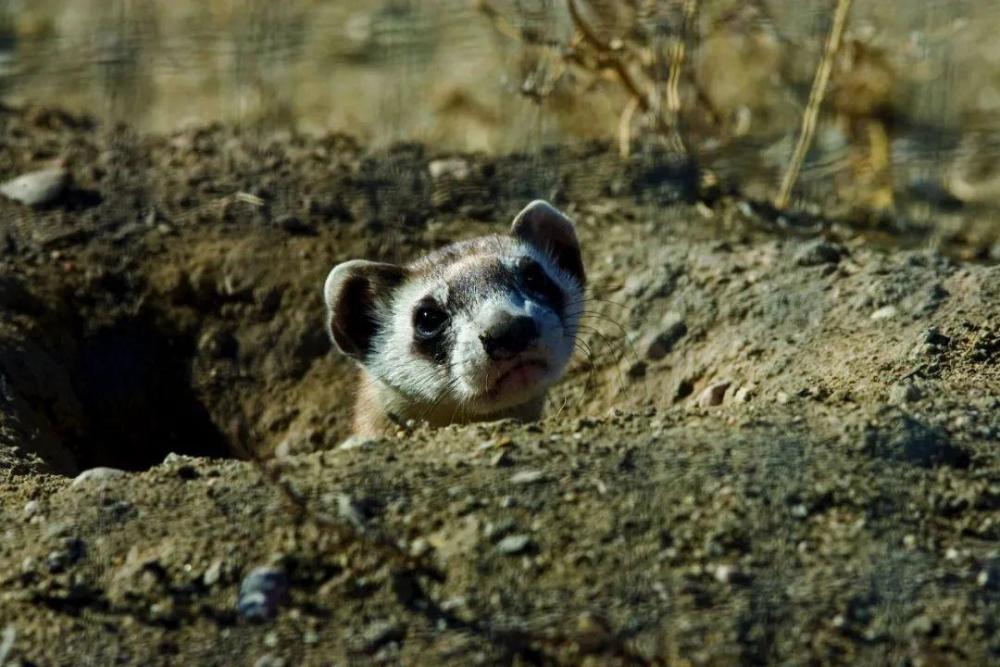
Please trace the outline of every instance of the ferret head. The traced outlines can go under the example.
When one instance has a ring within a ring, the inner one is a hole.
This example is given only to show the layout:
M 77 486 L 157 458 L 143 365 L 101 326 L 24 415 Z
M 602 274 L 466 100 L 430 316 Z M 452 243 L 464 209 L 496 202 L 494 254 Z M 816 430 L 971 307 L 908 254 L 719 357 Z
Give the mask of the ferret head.
M 337 265 L 326 280 L 325 295 L 331 336 L 338 350 L 358 360 L 374 381 L 390 389 L 413 415 L 433 411 L 467 418 L 486 417 L 539 398 L 562 375 L 572 355 L 582 304 L 585 276 L 579 244 L 571 221 L 548 203 L 535 200 L 516 216 L 509 236 L 493 236 L 452 244 L 405 266 L 356 260 Z

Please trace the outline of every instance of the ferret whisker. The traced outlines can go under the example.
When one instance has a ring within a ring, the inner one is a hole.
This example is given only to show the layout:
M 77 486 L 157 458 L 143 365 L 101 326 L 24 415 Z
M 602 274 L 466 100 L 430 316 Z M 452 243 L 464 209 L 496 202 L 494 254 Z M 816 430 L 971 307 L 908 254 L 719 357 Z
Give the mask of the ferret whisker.
M 640 358 L 635 347 L 623 330 L 619 325 L 622 332 L 620 336 L 616 336 L 609 340 L 617 341 L 622 353 L 618 360 L 624 358 L 626 349 L 631 354 L 633 361 L 638 362 Z M 580 327 L 587 327 L 587 331 L 592 331 L 603 339 L 608 340 L 608 336 L 595 327 L 581 324 Z
M 580 325 L 581 330 L 588 334 L 598 337 L 606 348 L 612 349 L 616 354 L 615 361 L 620 361 L 627 352 L 624 341 L 619 341 L 606 335 L 595 327 L 584 325 Z
M 615 301 L 607 299 L 590 296 L 588 297 L 584 297 L 570 303 L 567 305 L 579 305 L 583 303 L 596 302 L 604 303 L 618 307 L 629 313 L 633 311 L 630 307 Z

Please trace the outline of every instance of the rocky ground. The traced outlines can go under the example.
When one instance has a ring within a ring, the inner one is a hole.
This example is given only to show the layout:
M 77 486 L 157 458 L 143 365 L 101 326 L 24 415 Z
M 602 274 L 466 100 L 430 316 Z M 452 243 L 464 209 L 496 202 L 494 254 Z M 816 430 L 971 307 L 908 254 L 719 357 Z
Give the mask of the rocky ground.
M 699 195 L 690 168 L 645 150 L 624 163 L 604 144 L 552 148 L 527 156 L 440 155 L 418 144 L 371 152 L 346 137 L 258 136 L 222 125 L 146 138 L 51 109 L 0 109 L 0 181 L 62 159 L 67 172 L 35 208 L 0 199 L 0 526 L 0 665 L 99 664 L 594 664 L 988 664 L 1000 660 L 1000 267 L 953 258 L 989 257 L 997 235 L 951 236 L 933 249 L 900 221 L 874 230 L 821 219 L 786 220 L 728 191 Z M 579 357 L 540 424 L 404 430 L 378 441 L 346 440 L 353 372 L 325 339 L 320 289 L 330 266 L 350 257 L 402 259 L 456 238 L 502 229 L 527 199 L 550 197 L 578 220 L 593 294 Z

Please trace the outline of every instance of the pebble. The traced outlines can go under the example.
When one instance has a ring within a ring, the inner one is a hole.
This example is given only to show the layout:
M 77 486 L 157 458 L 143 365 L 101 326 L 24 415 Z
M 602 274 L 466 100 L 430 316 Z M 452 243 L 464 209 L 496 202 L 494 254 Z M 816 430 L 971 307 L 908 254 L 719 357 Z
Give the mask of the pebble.
M 376 650 L 387 643 L 402 640 L 405 634 L 403 626 L 396 621 L 392 620 L 375 621 L 365 629 L 363 635 L 364 646 L 365 650 L 371 652 Z
M 352 435 L 345 439 L 338 445 L 338 449 L 345 450 L 359 449 L 371 447 L 378 443 L 376 440 L 366 436 L 358 435 Z
M 510 478 L 511 484 L 519 484 L 523 485 L 536 483 L 546 481 L 545 475 L 542 471 L 536 470 L 524 470 L 516 473 Z
M 446 176 L 459 181 L 465 180 L 469 175 L 470 171 L 468 163 L 464 159 L 458 158 L 444 158 L 431 161 L 428 166 L 429 171 L 432 179 L 437 180 Z
M 243 580 L 240 587 L 237 609 L 243 617 L 253 621 L 264 621 L 273 619 L 277 614 L 279 606 L 287 599 L 289 584 L 287 575 L 283 570 L 268 566 L 254 568 Z
M 359 528 L 363 527 L 365 520 L 364 513 L 361 508 L 350 495 L 341 493 L 337 497 L 337 504 L 338 516 Z
M 936 328 L 933 327 L 926 330 L 923 334 L 923 343 L 936 347 L 945 348 L 951 343 L 951 338 L 943 334 Z
M 108 467 L 97 467 L 82 471 L 72 481 L 70 487 L 76 488 L 93 484 L 98 484 L 107 483 L 125 477 L 128 473 L 124 470 Z
M 484 536 L 492 541 L 496 541 L 508 535 L 517 528 L 517 523 L 512 519 L 505 519 L 495 523 L 489 522 L 484 529 Z
M 795 259 L 796 263 L 801 266 L 819 266 L 825 264 L 837 264 L 845 254 L 844 249 L 839 245 L 822 240 L 818 240 L 807 244 L 796 254 Z
M 289 214 L 285 214 L 277 218 L 276 222 L 277 226 L 291 234 L 296 235 L 315 235 L 317 231 L 315 225 L 308 221 L 303 220 L 297 216 Z
M 491 458 L 490 461 L 491 466 L 496 467 L 505 467 L 513 464 L 513 459 L 507 451 L 500 451 Z
M 645 377 L 648 367 L 646 362 L 638 359 L 629 365 L 626 371 L 626 375 L 631 379 L 636 380 Z
M 41 509 L 40 503 L 36 500 L 31 500 L 24 505 L 23 512 L 25 517 L 29 519 L 39 513 Z
M 933 619 L 923 614 L 916 617 L 909 622 L 906 627 L 907 633 L 912 636 L 925 636 L 933 633 L 936 625 Z
M 55 167 L 29 172 L 0 184 L 0 193 L 13 200 L 32 207 L 43 206 L 53 202 L 62 195 L 69 183 L 70 179 L 68 170 L 63 167 Z
M 722 404 L 725 394 L 731 383 L 728 381 L 721 381 L 712 384 L 705 388 L 698 397 L 698 405 L 701 407 L 710 407 Z
M 502 554 L 509 555 L 514 555 L 525 552 L 532 544 L 531 536 L 524 534 L 516 534 L 504 538 L 497 543 L 496 550 Z
M 881 321 L 895 317 L 898 313 L 898 309 L 892 305 L 888 305 L 874 311 L 870 316 L 871 321 Z
M 720 583 L 727 584 L 732 583 L 739 577 L 739 572 L 737 568 L 732 565 L 723 564 L 716 567 L 714 573 L 714 578 Z
M 736 403 L 747 403 L 753 398 L 753 389 L 750 385 L 741 387 L 735 392 L 734 399 Z
M 253 663 L 254 667 L 286 667 L 287 663 L 283 658 L 275 656 L 269 654 L 265 654 L 258 659 Z
M 54 550 L 47 555 L 46 564 L 50 572 L 57 573 L 65 571 L 67 567 L 77 562 L 84 557 L 86 550 L 86 546 L 83 540 L 77 537 L 68 537 L 61 540 L 61 548 Z
M 688 329 L 686 324 L 678 313 L 668 313 L 659 331 L 647 343 L 644 354 L 648 359 L 655 360 L 661 359 L 671 352 L 676 343 L 687 334 Z
M 288 433 L 276 446 L 274 450 L 275 457 L 279 459 L 285 459 L 291 456 L 309 453 L 316 449 L 314 442 L 316 439 L 316 433 L 310 429 L 303 430 L 294 430 Z
M 222 559 L 216 559 L 205 571 L 202 578 L 203 584 L 208 587 L 215 585 L 220 579 L 222 574 L 223 564 Z
M 893 385 L 890 389 L 889 394 L 889 399 L 890 403 L 898 405 L 906 403 L 911 403 L 920 400 L 922 393 L 918 387 L 911 383 L 906 382 Z

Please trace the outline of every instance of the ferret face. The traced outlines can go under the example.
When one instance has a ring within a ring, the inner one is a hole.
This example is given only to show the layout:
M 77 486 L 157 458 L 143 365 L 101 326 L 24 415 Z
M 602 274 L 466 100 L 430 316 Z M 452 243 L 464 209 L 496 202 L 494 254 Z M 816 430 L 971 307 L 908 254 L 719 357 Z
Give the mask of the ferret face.
M 364 364 L 372 374 L 396 390 L 429 405 L 486 414 L 518 405 L 543 393 L 563 372 L 573 350 L 582 293 L 579 285 L 542 252 L 526 243 L 495 237 L 451 248 L 467 254 L 454 261 L 432 266 L 438 257 L 430 256 L 424 267 L 429 270 L 397 289 L 389 318 L 378 336 L 374 352 Z
M 583 298 L 584 272 L 572 222 L 545 202 L 533 202 L 515 220 L 511 235 L 481 238 L 448 246 L 404 267 L 353 261 L 337 266 L 327 280 L 326 293 L 333 339 L 340 350 L 358 359 L 373 379 L 386 386 L 410 413 L 432 412 L 467 416 L 486 416 L 539 398 L 563 373 L 573 352 Z

